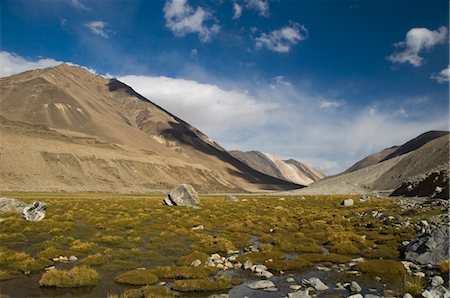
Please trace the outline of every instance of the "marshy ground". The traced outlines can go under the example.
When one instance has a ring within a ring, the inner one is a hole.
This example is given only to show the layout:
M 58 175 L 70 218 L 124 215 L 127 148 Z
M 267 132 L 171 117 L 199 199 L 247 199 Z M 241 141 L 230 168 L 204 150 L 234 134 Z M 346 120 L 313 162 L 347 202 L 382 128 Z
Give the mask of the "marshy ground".
M 241 202 L 224 202 L 224 195 L 201 195 L 201 208 L 169 207 L 162 204 L 163 195 L 130 195 L 87 193 L 82 194 L 60 193 L 1 193 L 2 196 L 18 198 L 26 202 L 43 201 L 48 204 L 45 220 L 38 222 L 24 221 L 19 214 L 2 215 L 0 226 L 0 296 L 21 297 L 105 297 L 109 296 L 140 297 L 169 297 L 173 296 L 204 297 L 216 293 L 230 293 L 230 297 L 281 297 L 292 291 L 285 280 L 290 275 L 300 282 L 304 277 L 317 276 L 330 286 L 330 291 L 318 292 L 319 296 L 332 295 L 348 296 L 350 292 L 332 290 L 336 282 L 358 281 L 366 292 L 370 289 L 376 290 L 375 295 L 396 296 L 421 290 L 421 278 L 408 276 L 400 261 L 399 248 L 402 241 L 414 239 L 416 235 L 412 225 L 407 227 L 400 224 L 405 221 L 417 222 L 440 213 L 440 208 L 404 212 L 392 199 L 371 199 L 361 203 L 358 196 L 333 196 L 287 197 L 259 195 L 238 196 Z M 223 271 L 204 265 L 207 258 L 215 252 L 225 257 L 230 250 L 240 250 L 236 262 L 251 261 L 255 264 L 264 264 L 274 275 L 272 279 L 280 291 L 272 293 L 252 290 L 246 287 L 247 282 L 262 279 L 243 269 Z M 348 270 L 338 270 L 359 256 L 366 260 Z M 54 262 L 52 258 L 75 255 L 79 260 L 72 262 Z M 383 221 L 373 216 L 360 216 L 373 211 L 382 212 L 387 220 Z M 354 206 L 341 206 L 342 199 L 354 198 Z M 244 249 L 253 246 L 258 251 L 243 254 Z M 197 267 L 189 266 L 196 258 L 203 263 Z M 332 271 L 318 271 L 317 266 L 328 267 Z M 48 266 L 55 266 L 55 270 L 45 271 Z M 204 229 L 191 229 L 202 224 Z

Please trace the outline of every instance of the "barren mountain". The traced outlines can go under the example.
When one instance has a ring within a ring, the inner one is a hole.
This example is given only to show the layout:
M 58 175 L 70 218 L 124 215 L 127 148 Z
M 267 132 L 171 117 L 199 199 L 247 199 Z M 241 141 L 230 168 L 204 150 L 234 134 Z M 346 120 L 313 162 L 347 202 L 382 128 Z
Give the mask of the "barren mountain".
M 407 153 L 350 172 L 346 172 L 314 183 L 303 189 L 293 191 L 294 193 L 303 194 L 335 194 L 358 193 L 364 193 L 376 191 L 391 191 L 401 186 L 404 181 L 417 180 L 417 176 L 427 176 L 429 173 L 441 168 L 448 168 L 449 160 L 449 140 L 448 134 L 432 140 L 420 147 Z
M 63 64 L 56 67 L 30 71 L 0 79 L 0 136 L 2 141 L 0 146 L 0 186 L 2 190 L 38 190 L 143 192 L 153 190 L 165 190 L 180 183 L 189 183 L 204 191 L 249 191 L 297 188 L 301 186 L 260 173 L 232 157 L 220 146 L 195 128 L 136 93 L 133 89 L 117 80 L 104 78 L 93 74 L 82 68 Z
M 230 154 L 244 163 L 258 171 L 277 178 L 303 185 L 308 185 L 325 177 L 325 175 L 318 170 L 308 165 L 292 159 L 290 160 L 284 161 L 271 154 L 257 151 L 242 152 L 242 151 L 235 150 L 230 152 Z

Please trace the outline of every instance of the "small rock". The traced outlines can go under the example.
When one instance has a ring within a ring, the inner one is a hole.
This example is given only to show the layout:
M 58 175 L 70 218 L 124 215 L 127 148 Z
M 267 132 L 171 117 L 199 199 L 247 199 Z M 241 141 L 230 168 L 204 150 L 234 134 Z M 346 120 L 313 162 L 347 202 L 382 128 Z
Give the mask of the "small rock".
M 333 289 L 336 290 L 341 291 L 342 290 L 346 291 L 347 290 L 342 284 L 338 282 L 337 284 L 336 282 L 336 287 Z
M 305 279 L 304 278 L 303 283 L 307 284 L 314 288 L 315 290 L 322 291 L 327 290 L 330 288 L 325 284 L 320 280 L 320 279 L 316 277 L 311 277 L 313 278 Z
M 67 259 L 71 262 L 79 261 L 78 260 L 78 258 L 76 256 L 72 255 Z
M 300 285 L 295 284 L 297 285 L 290 285 L 290 289 L 297 291 L 297 290 L 301 289 L 302 286 Z
M 208 298 L 229 298 L 229 295 L 227 294 L 214 294 L 207 297 Z
M 198 259 L 197 259 L 193 261 L 192 260 L 191 266 L 195 267 L 199 267 L 197 266 L 201 265 L 202 262 Z
M 252 269 L 250 268 L 254 265 L 253 264 L 250 260 L 246 260 L 243 265 L 245 270 Z
M 255 274 L 259 277 L 263 277 L 267 279 L 270 279 L 273 275 L 272 273 L 266 270 L 262 270 L 264 271 L 258 272 Z
M 413 296 L 411 294 L 407 293 L 405 294 L 404 294 L 403 298 L 413 298 Z
M 343 200 L 341 203 L 341 205 L 346 206 L 353 206 L 354 202 L 353 199 L 345 199 L 347 200 Z
M 28 204 L 24 202 L 14 198 L 9 198 L 4 197 L 0 198 L 0 213 L 15 213 L 20 214 L 23 210 Z
M 242 264 L 239 262 L 234 264 L 234 269 L 241 269 L 242 268 Z
M 158 285 L 161 286 L 165 286 L 167 283 L 163 281 L 161 282 L 159 282 Z
M 272 281 L 268 280 L 260 280 L 262 281 L 258 281 L 248 284 L 247 286 L 248 288 L 258 290 L 258 289 L 275 288 L 275 285 Z
M 355 295 L 351 295 L 346 298 L 365 298 L 360 294 L 353 294 Z
M 292 293 L 288 293 L 288 297 L 291 298 L 309 298 L 311 297 L 308 292 L 309 291 L 299 291 Z
M 358 257 L 360 258 L 356 258 L 352 259 L 352 262 L 356 262 L 356 263 L 360 262 L 364 262 L 366 260 L 362 257 Z
M 269 287 L 271 288 L 266 288 L 262 289 L 263 291 L 270 292 L 274 292 L 278 291 L 278 288 L 274 287 Z
M 327 267 L 319 266 L 316 267 L 317 270 L 326 272 L 331 271 L 331 269 Z
M 202 225 L 197 225 L 199 226 L 195 226 L 190 229 L 192 230 L 204 230 L 204 226 Z
M 216 261 L 216 260 L 220 260 L 221 258 L 222 257 L 218 254 L 216 253 L 211 255 L 211 260 Z
M 437 287 L 444 284 L 444 281 L 442 277 L 440 276 L 435 276 L 432 278 L 431 285 L 433 287 Z
M 228 250 L 227 253 L 229 255 L 239 254 L 241 252 L 238 250 Z
M 364 298 L 380 298 L 382 297 L 374 294 L 366 294 L 365 293 Z
M 288 277 L 286 280 L 286 282 L 291 283 L 295 282 L 295 279 L 292 277 Z
M 282 198 L 277 199 L 280 201 L 285 201 L 285 198 L 282 197 Z
M 228 194 L 225 198 L 224 201 L 227 202 L 239 202 L 239 199 L 233 195 L 232 194 Z
M 48 266 L 50 267 L 46 267 L 45 270 L 46 271 L 50 271 L 56 269 L 56 267 L 54 266 Z
M 219 269 L 223 269 L 226 267 L 222 264 L 218 264 L 215 266 Z
M 362 290 L 361 286 L 355 281 L 352 281 L 350 285 L 350 290 L 353 292 L 361 292 Z
M 256 265 L 253 271 L 257 273 L 267 270 L 267 267 L 264 265 Z

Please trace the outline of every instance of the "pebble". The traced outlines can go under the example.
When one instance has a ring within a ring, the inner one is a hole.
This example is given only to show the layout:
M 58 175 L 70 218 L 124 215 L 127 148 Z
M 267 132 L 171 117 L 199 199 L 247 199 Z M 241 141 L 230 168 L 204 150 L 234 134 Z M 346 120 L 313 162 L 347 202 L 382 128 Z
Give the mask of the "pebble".
M 360 294 L 355 294 L 353 295 L 346 297 L 348 298 L 365 298 Z
M 286 280 L 286 282 L 291 283 L 295 282 L 295 279 L 292 277 L 288 277 Z
M 271 281 L 267 280 L 260 280 L 262 281 L 258 281 L 248 284 L 247 287 L 251 289 L 262 289 L 271 288 L 275 288 L 275 284 Z
M 304 278 L 303 283 L 308 284 L 314 288 L 316 290 L 320 291 L 324 291 L 329 289 L 329 287 L 325 284 L 318 278 L 316 277 L 311 277 L 313 278 L 305 279 Z
M 437 287 L 444 284 L 444 281 L 442 277 L 440 276 L 435 276 L 432 278 L 431 285 L 433 287 Z
M 56 269 L 56 267 L 54 266 L 48 266 L 50 267 L 46 267 L 45 270 L 46 271 L 50 271 Z
M 300 285 L 290 285 L 290 289 L 297 291 L 297 290 L 301 289 L 302 286 Z
M 263 272 L 263 271 L 267 270 L 267 267 L 264 265 L 257 265 L 255 266 L 253 271 L 257 273 Z
M 350 285 L 350 288 L 352 292 L 361 292 L 362 290 L 361 286 L 355 281 L 352 281 Z
M 192 260 L 191 266 L 195 267 L 199 267 L 197 266 L 201 265 L 202 262 L 198 259 L 197 259 L 193 261 Z
M 254 265 L 253 264 L 251 261 L 247 260 L 246 260 L 243 265 L 245 270 L 252 269 L 250 268 Z
M 190 229 L 192 230 L 204 230 L 204 226 L 202 225 L 197 225 L 199 226 L 195 226 Z
M 405 294 L 404 294 L 403 298 L 413 298 L 413 296 L 411 294 L 407 293 Z
M 79 261 L 78 260 L 78 258 L 76 256 L 72 255 L 67 259 L 71 262 Z
M 168 283 L 164 282 L 159 282 L 158 285 L 160 286 L 164 286 Z
M 274 292 L 278 291 L 278 288 L 274 287 L 270 287 L 268 288 L 264 288 L 263 291 L 270 292 Z
M 319 267 L 316 267 L 317 270 L 326 272 L 331 271 L 331 269 L 327 267 L 317 266 Z

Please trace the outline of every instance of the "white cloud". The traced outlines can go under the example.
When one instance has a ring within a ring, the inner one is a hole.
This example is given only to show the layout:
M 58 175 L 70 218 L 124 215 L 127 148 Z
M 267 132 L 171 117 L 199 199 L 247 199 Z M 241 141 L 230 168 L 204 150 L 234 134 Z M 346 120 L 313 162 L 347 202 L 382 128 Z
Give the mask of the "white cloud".
M 109 38 L 108 32 L 110 32 L 111 31 L 106 29 L 108 28 L 106 28 L 108 24 L 102 21 L 92 21 L 85 24 L 85 26 L 89 28 L 92 32 L 93 33 L 100 36 L 104 38 Z
M 239 19 L 241 17 L 242 13 L 242 6 L 239 4 L 235 2 L 233 4 L 233 19 Z
M 450 81 L 450 65 L 448 65 L 448 67 L 442 70 L 437 74 L 432 73 L 431 78 L 435 80 L 439 83 L 445 83 Z
M 344 101 L 340 101 L 326 100 L 322 100 L 319 105 L 320 109 L 333 109 L 338 108 L 344 105 Z
M 55 66 L 63 62 L 52 59 L 46 58 L 42 58 L 35 61 L 31 61 L 24 58 L 20 56 L 4 51 L 0 51 L 0 77 L 9 76 L 18 73 L 33 69 L 41 68 L 45 68 Z
M 215 85 L 209 84 L 203 84 L 192 80 L 178 79 L 160 76 L 156 77 L 150 76 L 137 76 L 130 75 L 117 78 L 132 87 L 139 93 L 186 121 L 190 123 L 203 131 L 211 137 L 215 138 L 225 133 L 237 130 L 251 127 L 255 128 L 265 124 L 268 119 L 270 110 L 276 108 L 275 104 L 260 102 L 243 91 L 231 90 L 225 90 Z
M 393 54 L 386 58 L 393 63 L 409 63 L 417 68 L 423 64 L 423 57 L 420 56 L 421 52 L 427 50 L 431 50 L 435 46 L 439 44 L 443 44 L 447 39 L 447 35 L 448 31 L 446 27 L 442 26 L 437 30 L 432 31 L 426 28 L 413 28 L 408 31 L 406 37 L 405 41 L 400 42 L 395 44 L 394 46 L 403 50 Z
M 261 16 L 268 17 L 269 15 L 269 4 L 267 0 L 246 0 L 245 3 L 246 8 L 256 10 Z
M 80 0 L 69 0 L 69 3 L 75 8 L 79 10 L 90 11 L 90 8 L 89 8 L 83 4 Z
M 166 27 L 170 29 L 176 36 L 184 36 L 191 33 L 197 33 L 202 42 L 208 42 L 213 36 L 219 32 L 220 26 L 215 22 L 209 25 L 205 24 L 209 20 L 213 20 L 212 15 L 199 6 L 195 9 L 188 5 L 187 0 L 167 0 L 164 6 L 163 10 L 166 23 Z
M 292 47 L 301 41 L 306 39 L 308 36 L 308 30 L 304 26 L 294 22 L 291 22 L 291 24 L 282 28 L 278 30 L 275 30 L 269 33 L 264 33 L 259 37 L 255 38 L 255 44 L 257 49 L 265 47 L 273 51 L 281 53 L 286 53 L 290 51 Z

